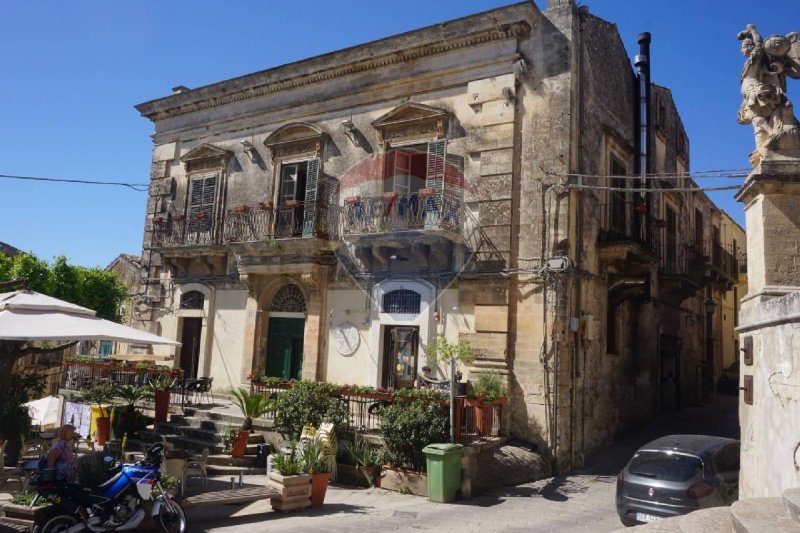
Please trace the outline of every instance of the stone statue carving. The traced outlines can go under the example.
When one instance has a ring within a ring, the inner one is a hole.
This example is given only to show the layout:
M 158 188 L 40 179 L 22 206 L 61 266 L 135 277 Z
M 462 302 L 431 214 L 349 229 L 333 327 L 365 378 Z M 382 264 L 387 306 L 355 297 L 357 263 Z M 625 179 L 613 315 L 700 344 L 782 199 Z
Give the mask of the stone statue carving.
M 742 100 L 737 119 L 740 124 L 752 124 L 755 132 L 756 149 L 750 156 L 751 163 L 755 166 L 763 159 L 777 155 L 796 157 L 800 156 L 800 132 L 791 101 L 786 97 L 786 77 L 800 79 L 800 34 L 792 32 L 786 36 L 775 35 L 763 39 L 753 24 L 749 24 L 746 29 L 738 34 L 743 55 L 747 58 L 740 77 Z

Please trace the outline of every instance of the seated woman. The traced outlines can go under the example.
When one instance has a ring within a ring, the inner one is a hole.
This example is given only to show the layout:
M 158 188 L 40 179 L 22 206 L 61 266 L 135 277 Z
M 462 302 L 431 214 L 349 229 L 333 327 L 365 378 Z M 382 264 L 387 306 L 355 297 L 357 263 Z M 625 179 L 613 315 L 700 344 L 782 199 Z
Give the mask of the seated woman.
M 58 437 L 51 448 L 47 455 L 47 468 L 51 470 L 55 470 L 56 479 L 70 482 L 74 482 L 76 478 L 76 473 L 72 443 L 74 439 L 75 427 L 69 423 L 59 428 Z

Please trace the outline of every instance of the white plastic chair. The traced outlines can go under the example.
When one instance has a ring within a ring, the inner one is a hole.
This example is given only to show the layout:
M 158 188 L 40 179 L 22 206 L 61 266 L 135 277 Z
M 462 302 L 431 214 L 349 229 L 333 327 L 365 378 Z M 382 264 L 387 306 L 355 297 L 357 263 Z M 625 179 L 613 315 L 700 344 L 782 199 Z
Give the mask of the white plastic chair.
M 204 490 L 207 490 L 207 465 L 209 452 L 209 448 L 204 448 L 201 455 L 190 458 L 187 462 L 184 476 L 187 478 L 191 476 L 197 476 L 201 478 L 201 483 Z

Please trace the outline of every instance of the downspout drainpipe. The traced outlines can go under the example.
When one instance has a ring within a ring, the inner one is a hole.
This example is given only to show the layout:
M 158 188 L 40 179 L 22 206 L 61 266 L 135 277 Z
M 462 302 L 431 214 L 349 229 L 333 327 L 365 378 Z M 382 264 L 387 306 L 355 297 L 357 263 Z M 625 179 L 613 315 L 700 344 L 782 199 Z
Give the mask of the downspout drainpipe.
M 646 177 L 648 173 L 650 157 L 649 153 L 650 131 L 649 111 L 650 107 L 650 51 L 651 35 L 648 31 L 638 35 L 637 41 L 640 46 L 640 53 L 634 59 L 639 83 L 638 87 L 639 107 L 639 148 L 638 169 L 640 177 L 640 189 L 648 188 Z M 645 227 L 649 222 L 643 214 L 641 217 L 644 223 L 640 225 L 640 229 L 645 231 L 644 236 L 649 235 L 649 228 Z M 647 193 L 641 193 L 641 201 L 647 205 Z

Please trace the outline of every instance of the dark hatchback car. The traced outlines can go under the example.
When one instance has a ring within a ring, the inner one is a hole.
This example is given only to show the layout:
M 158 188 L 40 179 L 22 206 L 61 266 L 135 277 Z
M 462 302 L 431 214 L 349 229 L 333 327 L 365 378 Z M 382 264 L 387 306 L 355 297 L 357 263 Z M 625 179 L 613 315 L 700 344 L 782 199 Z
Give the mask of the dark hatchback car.
M 740 444 L 738 440 L 720 437 L 696 435 L 673 435 L 656 439 L 639 449 L 619 475 L 617 480 L 616 503 L 617 511 L 624 525 L 635 525 L 654 521 L 667 517 L 686 514 L 697 509 L 731 505 L 738 497 L 739 459 Z

